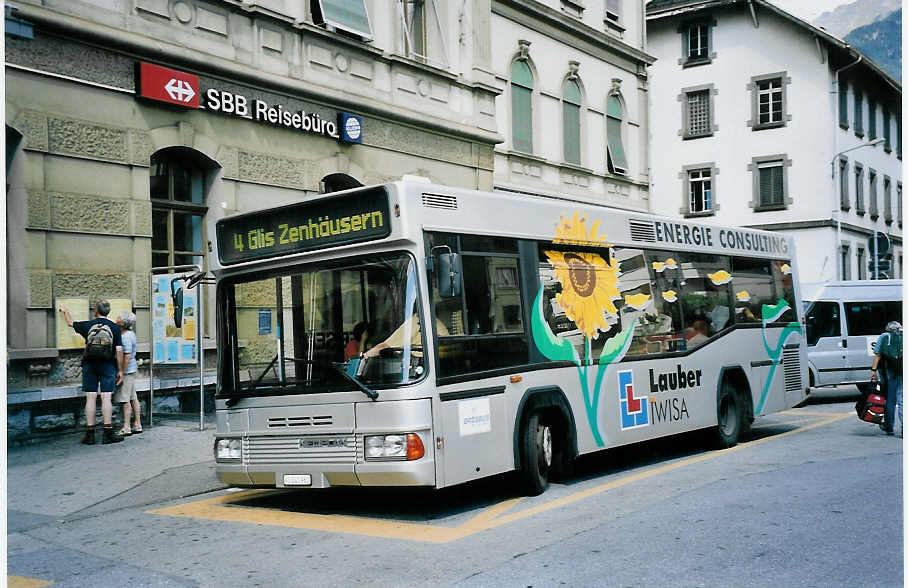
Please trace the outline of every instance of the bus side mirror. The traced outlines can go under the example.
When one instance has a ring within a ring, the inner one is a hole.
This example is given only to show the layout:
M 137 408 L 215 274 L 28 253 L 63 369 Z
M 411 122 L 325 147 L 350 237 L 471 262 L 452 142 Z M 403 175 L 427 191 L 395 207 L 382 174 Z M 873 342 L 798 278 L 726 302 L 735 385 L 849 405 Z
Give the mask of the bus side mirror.
M 441 253 L 438 257 L 438 269 L 437 273 L 439 294 L 443 297 L 452 297 L 460 295 L 461 273 L 462 266 L 460 254 L 454 253 Z

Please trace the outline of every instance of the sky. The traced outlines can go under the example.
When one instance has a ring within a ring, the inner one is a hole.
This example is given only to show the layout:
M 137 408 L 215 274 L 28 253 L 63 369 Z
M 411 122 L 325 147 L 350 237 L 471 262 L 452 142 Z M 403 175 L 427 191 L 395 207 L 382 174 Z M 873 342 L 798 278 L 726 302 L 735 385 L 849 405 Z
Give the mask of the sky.
M 804 20 L 810 22 L 824 12 L 833 10 L 838 6 L 854 2 L 856 0 L 769 0 L 786 11 Z

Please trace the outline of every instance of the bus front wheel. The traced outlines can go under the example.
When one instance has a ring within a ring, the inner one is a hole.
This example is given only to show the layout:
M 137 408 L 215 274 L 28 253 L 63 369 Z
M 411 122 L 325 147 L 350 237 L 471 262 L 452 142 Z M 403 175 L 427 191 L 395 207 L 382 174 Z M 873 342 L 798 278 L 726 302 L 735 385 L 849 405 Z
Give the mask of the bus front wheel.
M 543 419 L 543 415 L 538 411 L 534 411 L 529 417 L 521 430 L 520 438 L 521 468 L 520 475 L 522 488 L 527 494 L 535 496 L 544 492 L 548 485 L 548 479 L 553 459 L 553 438 L 551 426 Z
M 729 448 L 737 444 L 741 432 L 742 408 L 739 395 L 727 377 L 721 384 L 717 400 L 717 425 L 715 435 L 716 444 L 720 448 Z

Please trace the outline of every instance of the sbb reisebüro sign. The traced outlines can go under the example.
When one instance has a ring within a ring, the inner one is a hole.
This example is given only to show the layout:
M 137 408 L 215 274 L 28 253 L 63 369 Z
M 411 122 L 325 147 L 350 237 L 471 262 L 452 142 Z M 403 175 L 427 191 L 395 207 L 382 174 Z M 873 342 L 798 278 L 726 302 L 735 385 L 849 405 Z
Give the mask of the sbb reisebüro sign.
M 199 108 L 225 115 L 254 121 L 304 133 L 325 136 L 346 143 L 362 143 L 363 133 L 363 121 L 361 116 L 345 112 L 335 112 L 332 116 L 324 117 L 319 113 L 298 109 L 291 109 L 280 103 L 271 103 L 239 93 L 213 87 L 202 90 L 198 76 L 141 61 L 137 68 L 137 95 L 144 98 L 190 108 Z

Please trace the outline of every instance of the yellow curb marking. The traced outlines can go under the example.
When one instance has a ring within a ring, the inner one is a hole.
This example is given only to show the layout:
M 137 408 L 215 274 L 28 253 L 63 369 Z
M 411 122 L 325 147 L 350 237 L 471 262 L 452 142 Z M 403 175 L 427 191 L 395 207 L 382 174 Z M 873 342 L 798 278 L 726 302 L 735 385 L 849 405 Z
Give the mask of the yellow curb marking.
M 8 575 L 8 588 L 38 588 L 52 584 L 52 582 L 50 581 L 27 577 Z
M 435 543 L 446 543 L 571 504 L 598 494 L 690 465 L 703 462 L 773 440 L 800 433 L 845 419 L 850 413 L 840 414 L 818 413 L 825 417 L 823 420 L 772 436 L 747 442 L 728 449 L 713 451 L 640 472 L 509 514 L 504 513 L 525 499 L 521 498 L 509 499 L 487 508 L 457 527 L 449 527 L 334 514 L 327 515 L 265 510 L 254 507 L 224 507 L 255 495 L 273 492 L 273 490 L 254 490 L 148 511 L 150 514 L 269 525 Z

